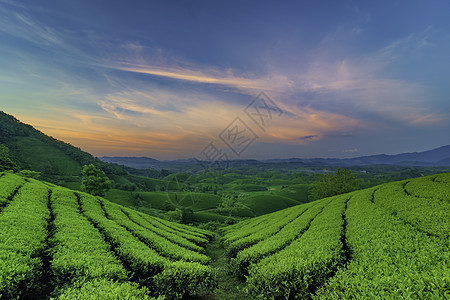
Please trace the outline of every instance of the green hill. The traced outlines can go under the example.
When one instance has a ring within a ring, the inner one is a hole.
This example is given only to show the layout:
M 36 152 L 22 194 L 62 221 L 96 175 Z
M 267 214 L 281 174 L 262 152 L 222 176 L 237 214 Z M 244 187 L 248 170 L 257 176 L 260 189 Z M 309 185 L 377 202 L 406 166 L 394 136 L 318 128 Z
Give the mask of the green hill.
M 29 125 L 23 123 L 12 116 L 0 111 L 0 143 L 9 148 L 13 161 L 22 169 L 26 169 L 41 172 L 43 178 L 55 181 L 59 179 L 63 182 L 72 181 L 71 177 L 80 175 L 82 166 L 88 164 L 93 164 L 104 171 L 107 174 L 114 174 L 123 175 L 127 174 L 122 166 L 105 163 L 76 147 L 48 136 Z
M 212 236 L 211 232 L 155 218 L 115 204 L 107 200 L 32 179 L 25 178 L 9 173 L 0 173 L 0 259 L 0 299 L 47 299 L 51 296 L 61 299 L 143 299 L 164 295 L 170 298 L 180 298 L 184 295 L 204 294 L 214 288 L 217 282 L 213 271 L 209 265 L 210 259 L 205 253 L 204 247 Z
M 40 178 L 47 181 L 76 190 L 80 190 L 81 178 L 81 170 L 84 164 L 92 164 L 104 171 L 109 178 L 113 181 L 113 190 L 106 196 L 110 199 L 130 207 L 135 207 L 133 204 L 136 197 L 135 193 L 131 193 L 138 189 L 141 191 L 163 191 L 169 189 L 177 190 L 178 186 L 173 182 L 129 174 L 123 166 L 103 162 L 78 148 L 66 143 L 48 136 L 29 125 L 23 123 L 12 116 L 0 111 L 0 145 L 6 146 L 9 150 L 9 155 L 14 163 L 22 170 L 29 170 L 40 172 Z M 130 193 L 125 193 L 122 191 L 130 191 Z
M 310 202 L 308 200 L 308 194 L 313 185 L 311 184 L 294 184 L 277 192 L 277 195 L 287 197 L 302 203 Z
M 293 200 L 293 199 L 281 196 L 267 194 L 269 195 L 261 195 L 251 196 L 242 200 L 241 202 L 245 207 L 249 209 L 253 212 L 255 216 L 258 216 L 273 212 L 280 210 L 300 204 L 300 202 Z
M 230 259 L 232 267 L 239 276 L 246 278 L 247 290 L 252 298 L 274 299 L 444 299 L 450 296 L 450 174 L 441 174 L 420 178 L 390 183 L 351 193 L 323 199 L 244 221 L 223 229 L 223 244 Z

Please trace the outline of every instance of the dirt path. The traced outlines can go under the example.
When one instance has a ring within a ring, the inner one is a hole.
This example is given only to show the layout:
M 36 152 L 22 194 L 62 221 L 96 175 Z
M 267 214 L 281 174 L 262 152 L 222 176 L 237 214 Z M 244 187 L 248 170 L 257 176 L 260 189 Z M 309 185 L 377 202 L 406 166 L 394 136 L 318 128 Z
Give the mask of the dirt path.
M 216 232 L 215 236 L 206 247 L 206 255 L 211 258 L 211 267 L 217 270 L 219 282 L 219 285 L 213 294 L 200 297 L 193 297 L 188 299 L 215 300 L 242 300 L 249 299 L 243 290 L 245 283 L 239 280 L 231 273 L 225 251 L 220 242 L 221 238 L 220 234 Z

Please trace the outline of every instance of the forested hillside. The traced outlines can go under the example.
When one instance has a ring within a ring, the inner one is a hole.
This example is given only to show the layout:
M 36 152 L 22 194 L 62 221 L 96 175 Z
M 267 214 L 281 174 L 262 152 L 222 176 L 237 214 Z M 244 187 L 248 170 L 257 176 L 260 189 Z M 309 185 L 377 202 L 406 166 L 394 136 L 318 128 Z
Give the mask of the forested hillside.
M 13 116 L 0 111 L 0 144 L 3 144 L 9 148 L 13 160 L 23 169 L 27 169 L 40 172 L 45 176 L 79 176 L 82 166 L 88 164 L 93 164 L 103 170 L 108 174 L 126 174 L 123 167 L 117 165 L 105 163 L 89 154 L 74 146 L 48 136 L 31 126 L 23 123 L 18 120 Z

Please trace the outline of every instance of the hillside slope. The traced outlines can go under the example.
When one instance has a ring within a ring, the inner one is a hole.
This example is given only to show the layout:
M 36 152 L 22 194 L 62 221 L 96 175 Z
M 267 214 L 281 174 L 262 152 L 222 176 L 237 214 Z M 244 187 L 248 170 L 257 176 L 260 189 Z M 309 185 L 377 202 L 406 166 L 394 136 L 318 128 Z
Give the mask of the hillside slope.
M 241 222 L 223 229 L 223 244 L 230 259 L 232 267 L 239 276 L 246 279 L 250 296 L 265 299 L 350 299 L 361 298 L 427 299 L 448 298 L 450 293 L 450 173 L 390 183 L 367 189 L 312 202 Z
M 170 298 L 180 298 L 184 295 L 193 295 L 206 293 L 216 286 L 216 279 L 213 271 L 209 265 L 210 258 L 206 256 L 204 247 L 212 236 L 211 232 L 158 219 L 115 204 L 103 199 L 32 179 L 24 178 L 11 173 L 0 173 L 0 259 L 0 299 L 47 299 L 52 296 L 62 299 L 146 299 L 152 296 L 165 295 Z
M 18 120 L 13 116 L 0 111 L 0 144 L 3 144 L 9 148 L 13 159 L 21 168 L 41 172 L 45 179 L 57 176 L 66 176 L 64 177 L 77 176 L 80 174 L 82 166 L 88 164 L 93 164 L 105 171 L 108 174 L 118 174 L 122 175 L 126 174 L 124 168 L 116 165 L 105 163 L 80 149 L 69 144 L 48 136 L 31 126 L 23 123 Z

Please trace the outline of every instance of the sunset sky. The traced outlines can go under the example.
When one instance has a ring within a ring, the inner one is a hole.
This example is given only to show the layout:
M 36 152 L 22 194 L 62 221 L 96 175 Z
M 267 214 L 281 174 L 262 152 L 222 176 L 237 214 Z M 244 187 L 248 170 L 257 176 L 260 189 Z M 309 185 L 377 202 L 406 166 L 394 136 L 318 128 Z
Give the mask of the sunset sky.
M 0 0 L 0 109 L 52 136 L 70 143 L 97 156 L 146 156 L 158 159 L 196 158 L 211 141 L 231 158 L 349 157 L 384 153 L 389 154 L 427 150 L 450 143 L 450 1 L 190 1 Z M 237 124 L 254 138 L 237 155 L 223 139 Z M 261 103 L 270 107 L 265 112 Z

